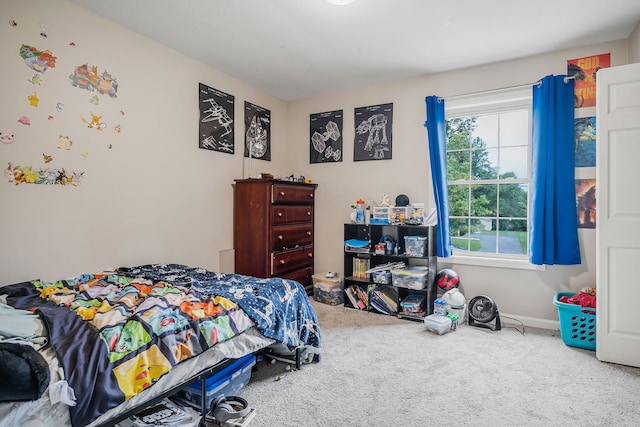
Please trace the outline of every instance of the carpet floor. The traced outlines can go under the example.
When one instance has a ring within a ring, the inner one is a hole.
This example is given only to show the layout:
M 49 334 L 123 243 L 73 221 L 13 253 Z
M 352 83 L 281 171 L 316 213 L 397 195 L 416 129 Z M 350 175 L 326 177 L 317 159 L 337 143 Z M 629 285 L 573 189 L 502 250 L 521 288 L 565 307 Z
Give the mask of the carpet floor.
M 508 319 L 503 319 L 503 330 L 495 331 L 464 325 L 442 336 L 425 330 L 423 323 L 313 302 L 322 328 L 323 356 L 319 363 L 303 365 L 299 372 L 285 362 L 263 360 L 257 364 L 250 383 L 238 393 L 256 410 L 255 418 L 248 424 L 253 427 L 294 426 L 437 426 L 452 425 L 497 426 L 640 426 L 640 369 L 600 362 L 594 352 L 565 345 L 557 331 L 530 328 L 510 327 Z

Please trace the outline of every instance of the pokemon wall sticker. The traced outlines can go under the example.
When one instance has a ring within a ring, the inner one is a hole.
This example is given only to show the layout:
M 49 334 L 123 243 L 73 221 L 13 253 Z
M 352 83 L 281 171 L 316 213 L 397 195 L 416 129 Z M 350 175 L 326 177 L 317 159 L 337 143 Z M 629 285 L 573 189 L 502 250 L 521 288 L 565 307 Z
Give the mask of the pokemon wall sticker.
M 32 95 L 28 95 L 27 98 L 31 106 L 33 106 L 37 108 L 40 101 L 40 100 L 36 92 L 35 91 Z
M 0 143 L 5 144 L 12 144 L 14 139 L 14 134 L 12 134 L 4 133 L 0 132 Z
M 31 166 L 24 166 L 14 165 L 9 161 L 4 173 L 9 183 L 15 183 L 15 185 L 24 184 L 68 185 L 73 186 L 79 186 L 84 176 L 84 172 L 73 171 L 70 173 L 66 172 L 64 168 L 60 169 L 49 168 L 43 169 L 42 168 L 36 169 Z
M 98 72 L 98 68 L 94 65 L 90 67 L 86 63 L 75 67 L 73 73 L 69 75 L 69 79 L 72 86 L 101 94 L 106 94 L 113 98 L 117 97 L 118 84 L 115 78 L 105 70 L 100 73 Z
M 31 83 L 35 86 L 35 85 L 40 86 L 42 85 L 43 79 L 42 81 L 42 76 L 38 73 L 34 73 L 33 78 L 26 80 Z
M 32 46 L 23 44 L 19 51 L 20 56 L 24 59 L 26 65 L 33 70 L 39 73 L 44 73 L 50 68 L 55 68 L 57 57 L 52 54 L 49 50 L 41 51 Z
M 30 118 L 26 116 L 21 116 L 17 121 L 22 124 L 26 126 L 30 126 L 31 122 L 30 123 Z
M 68 150 L 70 150 L 72 145 L 73 145 L 73 141 L 67 136 L 61 135 L 59 135 L 58 140 L 58 148 Z
M 106 123 L 103 123 L 102 120 L 103 116 L 98 116 L 90 112 L 91 116 L 91 120 L 88 120 L 82 116 L 81 119 L 83 123 L 87 124 L 87 127 L 91 128 L 95 128 L 97 130 L 101 131 L 106 127 Z

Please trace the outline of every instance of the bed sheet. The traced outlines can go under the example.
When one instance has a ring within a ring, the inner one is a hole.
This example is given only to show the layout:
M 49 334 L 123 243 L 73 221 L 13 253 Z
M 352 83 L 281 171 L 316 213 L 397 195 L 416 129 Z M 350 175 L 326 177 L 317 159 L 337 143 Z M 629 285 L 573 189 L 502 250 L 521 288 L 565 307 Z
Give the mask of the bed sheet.
M 281 279 L 266 280 L 237 275 L 224 275 L 176 264 L 152 264 L 138 267 L 125 267 L 96 275 L 83 275 L 71 279 L 45 283 L 37 281 L 0 288 L 0 293 L 8 292 L 8 302 L 17 308 L 28 309 L 35 307 L 47 324 L 51 342 L 61 365 L 70 368 L 68 379 L 78 398 L 78 406 L 70 408 L 72 426 L 97 425 L 150 398 L 149 389 L 157 395 L 195 374 L 192 367 L 197 366 L 199 371 L 229 357 L 236 358 L 275 342 L 281 342 L 289 347 L 306 350 L 307 361 L 318 361 L 320 352 L 320 332 L 315 314 L 301 284 Z M 159 370 L 134 392 L 122 379 L 142 372 L 141 366 Z M 49 420 L 55 411 L 46 411 L 44 425 L 60 425 Z M 138 329 L 129 328 L 132 318 Z M 19 417 L 22 426 L 27 418 Z M 118 364 L 127 366 L 125 372 Z M 161 357 L 163 365 L 156 363 Z
M 188 380 L 194 375 L 228 358 L 239 358 L 249 353 L 255 352 L 272 344 L 274 340 L 263 336 L 254 328 L 244 333 L 214 347 L 201 354 L 178 365 L 154 385 L 131 399 L 103 414 L 87 427 L 94 427 L 113 424 L 112 420 L 138 406 L 166 392 L 177 384 L 181 384 Z M 68 406 L 59 402 L 52 405 L 48 388 L 40 399 L 27 402 L 10 402 L 0 403 L 0 427 L 38 427 L 69 426 L 71 423 Z M 50 366 L 51 384 L 62 379 L 59 363 L 52 348 L 47 346 L 41 353 Z

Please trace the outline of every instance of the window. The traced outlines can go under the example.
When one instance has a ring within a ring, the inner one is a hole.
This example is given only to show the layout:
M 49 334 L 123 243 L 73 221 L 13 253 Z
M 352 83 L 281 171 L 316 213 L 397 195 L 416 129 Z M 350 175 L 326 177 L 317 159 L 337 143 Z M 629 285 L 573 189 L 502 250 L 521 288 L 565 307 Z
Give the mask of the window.
M 450 230 L 453 247 L 453 256 L 515 260 L 528 260 L 530 160 L 531 128 L 531 88 L 493 92 L 488 95 L 477 95 L 461 97 L 452 101 L 447 100 L 445 105 L 447 121 L 447 168 Z

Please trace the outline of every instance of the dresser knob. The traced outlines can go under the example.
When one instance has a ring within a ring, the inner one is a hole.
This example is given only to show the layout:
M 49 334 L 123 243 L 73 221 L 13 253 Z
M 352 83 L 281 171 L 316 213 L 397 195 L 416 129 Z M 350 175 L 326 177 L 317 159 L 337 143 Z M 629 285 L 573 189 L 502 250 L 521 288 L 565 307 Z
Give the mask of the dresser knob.
M 307 216 L 311 216 L 311 212 L 309 210 L 307 213 Z
M 307 231 L 307 235 L 310 236 L 312 235 L 312 232 L 311 231 Z
M 283 192 L 282 190 L 280 193 L 281 196 L 284 196 L 285 194 L 284 190 Z
M 279 240 L 283 240 L 283 236 L 282 235 L 278 235 L 277 237 Z
M 313 193 L 309 193 L 309 197 L 312 198 L 314 197 L 314 194 Z
M 280 260 L 280 264 L 283 265 L 285 264 L 285 260 Z
M 278 217 L 282 217 L 283 215 L 283 213 L 282 212 L 278 212 L 277 215 Z
M 314 257 L 313 256 L 313 254 L 312 253 L 308 253 L 307 257 L 308 256 L 310 258 Z

